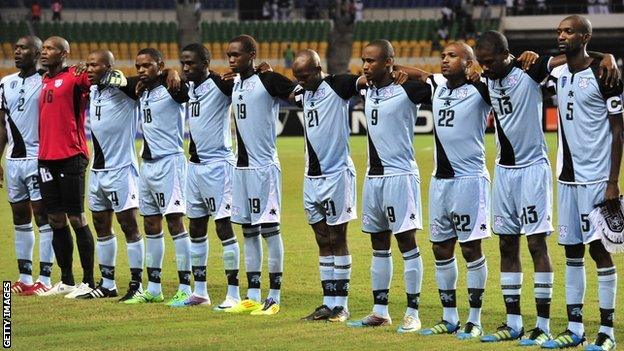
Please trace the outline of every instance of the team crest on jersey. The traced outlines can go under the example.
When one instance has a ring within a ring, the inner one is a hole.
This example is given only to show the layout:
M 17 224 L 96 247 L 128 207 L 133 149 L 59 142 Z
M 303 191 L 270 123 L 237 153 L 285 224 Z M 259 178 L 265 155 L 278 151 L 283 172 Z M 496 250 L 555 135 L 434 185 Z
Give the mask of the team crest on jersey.
M 457 97 L 460 99 L 465 99 L 467 97 L 468 93 L 468 92 L 467 88 L 459 88 L 457 92 Z
M 563 76 L 561 79 L 561 86 L 562 88 L 565 87 L 567 80 L 567 76 Z
M 510 86 L 515 86 L 517 84 L 518 80 L 518 78 L 516 74 L 513 74 L 507 77 L 507 84 Z
M 201 85 L 197 87 L 194 89 L 194 93 L 197 95 L 202 95 L 207 92 L 209 88 L 208 89 L 208 84 L 201 84 Z
M 585 78 L 583 77 L 579 79 L 579 88 L 587 88 L 589 85 L 589 78 Z
M 394 86 L 391 85 L 384 88 L 383 87 L 382 93 L 382 97 L 385 99 L 387 99 L 393 96 L 394 94 Z
M 54 87 L 57 88 L 61 87 L 62 83 L 63 83 L 63 79 L 56 79 L 54 83 Z
M 318 101 L 319 100 L 323 99 L 326 95 L 326 91 L 325 88 L 319 88 L 318 90 L 313 93 L 312 92 L 311 98 L 313 98 Z
M 241 91 L 243 91 L 250 92 L 254 90 L 255 86 L 255 82 L 251 81 L 247 81 L 242 84 Z

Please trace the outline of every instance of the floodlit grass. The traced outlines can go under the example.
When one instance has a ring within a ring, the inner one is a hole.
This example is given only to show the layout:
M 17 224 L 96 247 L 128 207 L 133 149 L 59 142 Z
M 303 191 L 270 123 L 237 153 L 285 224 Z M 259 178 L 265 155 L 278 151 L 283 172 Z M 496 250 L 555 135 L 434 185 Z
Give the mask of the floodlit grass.
M 488 345 L 473 341 L 458 341 L 452 336 L 429 337 L 396 334 L 395 328 L 400 323 L 406 303 L 402 275 L 403 263 L 397 247 L 393 242 L 395 272 L 391 289 L 390 310 L 395 326 L 371 330 L 352 330 L 343 325 L 323 323 L 305 323 L 298 320 L 321 303 L 321 291 L 318 275 L 316 246 L 311 229 L 306 222 L 302 205 L 303 138 L 278 138 L 278 147 L 283 173 L 282 229 L 285 246 L 285 267 L 281 310 L 278 315 L 265 317 L 221 314 L 204 307 L 173 309 L 161 304 L 133 306 L 121 305 L 112 300 L 80 301 L 54 297 L 46 298 L 13 296 L 13 348 L 23 350 L 79 349 L 84 350 L 114 349 L 145 350 L 170 349 L 222 349 L 233 350 L 268 349 L 319 350 L 357 349 L 476 350 L 513 349 L 513 343 Z M 371 252 L 368 236 L 361 233 L 360 223 L 358 219 L 349 226 L 349 241 L 353 259 L 353 270 L 349 303 L 352 317 L 359 318 L 368 313 L 372 306 L 369 268 Z M 498 240 L 493 238 L 483 243 L 490 270 L 482 317 L 486 332 L 492 331 L 506 318 L 499 283 L 499 263 Z M 434 274 L 434 265 L 427 232 L 423 231 L 416 234 L 425 266 L 420 313 L 423 326 L 429 326 L 440 319 L 441 311 Z M 552 327 L 554 334 L 563 331 L 566 325 L 564 272 L 565 266 L 563 249 L 556 244 L 556 234 L 548 239 L 555 272 L 555 283 L 552 307 Z M 3 280 L 12 280 L 17 278 L 10 209 L 3 191 L 0 212 L 4 235 L 0 236 L 0 274 Z M 211 222 L 209 229 L 210 246 L 208 284 L 213 303 L 218 303 L 224 298 L 226 286 L 221 257 L 221 247 Z M 422 181 L 423 218 L 427 229 L 427 190 L 433 163 L 432 135 L 418 135 L 415 139 L 415 148 Z M 598 329 L 599 319 L 595 266 L 587 254 L 588 281 L 584 312 L 588 338 L 593 339 Z M 522 306 L 526 330 L 533 327 L 536 315 L 533 299 L 533 269 L 524 239 L 522 253 L 525 270 Z M 177 287 L 177 276 L 172 241 L 167 237 L 163 274 L 163 285 L 166 298 L 172 297 Z M 366 161 L 366 137 L 352 137 L 351 142 L 352 155 L 358 171 L 358 191 L 361 191 Z M 129 278 L 125 245 L 120 228 L 116 225 L 119 243 L 117 266 L 117 283 L 121 293 L 125 292 Z M 467 317 L 468 305 L 465 283 L 465 265 L 457 251 L 460 272 L 458 284 L 458 305 L 463 323 Z M 624 279 L 620 279 L 616 320 L 616 339 L 623 341 L 622 323 Z M 494 135 L 487 135 L 488 168 L 492 171 L 495 149 Z M 551 160 L 555 160 L 556 134 L 548 134 Z M 241 293 L 247 292 L 244 265 L 241 256 Z M 81 277 L 78 255 L 75 249 L 74 267 L 77 280 Z M 269 288 L 265 264 L 263 279 L 263 297 Z M 624 256 L 614 256 L 617 267 L 624 270 Z M 58 281 L 59 269 L 54 265 L 53 280 Z M 242 234 L 237 226 L 236 232 L 242 247 Z M 362 206 L 358 202 L 358 216 Z

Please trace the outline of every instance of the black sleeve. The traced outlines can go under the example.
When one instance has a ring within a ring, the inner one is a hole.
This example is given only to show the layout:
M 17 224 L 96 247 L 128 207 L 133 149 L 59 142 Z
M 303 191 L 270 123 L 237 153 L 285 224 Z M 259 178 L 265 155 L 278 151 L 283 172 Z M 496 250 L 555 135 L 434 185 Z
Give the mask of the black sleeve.
M 4 94 L 4 83 L 3 83 L 1 84 L 0 85 L 0 111 L 8 112 L 8 108 L 6 105 L 6 100 Z M 0 123 L 4 123 L 4 121 L 0 121 Z
M 122 92 L 132 99 L 138 101 L 139 97 L 136 93 L 136 87 L 139 81 L 139 77 L 137 76 L 127 77 L 127 85 L 119 88 Z
M 303 100 L 304 95 L 305 91 L 301 86 L 297 85 L 294 91 L 294 97 L 295 105 L 299 107 L 299 108 L 303 108 L 304 103 Z
M 234 84 L 233 80 L 223 80 L 220 76 L 216 74 L 211 72 L 209 76 L 209 78 L 213 80 L 215 84 L 223 94 L 231 98 L 233 89 Z
M 552 57 L 550 56 L 540 56 L 532 66 L 526 72 L 535 82 L 540 83 L 549 75 L 548 63 Z M 522 68 L 522 65 L 516 60 L 514 60 L 514 65 L 519 68 Z
M 291 80 L 284 76 L 278 73 L 269 71 L 258 74 L 262 83 L 271 96 L 281 98 L 287 100 L 294 89 L 295 85 Z
M 613 87 L 605 85 L 603 80 L 599 78 L 600 68 L 600 61 L 595 58 L 590 67 L 598 84 L 601 94 L 605 101 L 609 116 L 610 115 L 615 115 L 623 113 L 623 108 L 622 95 L 624 89 L 622 79 L 618 80 L 617 84 Z
M 481 81 L 477 81 L 472 83 L 486 103 L 491 106 L 491 101 L 487 84 Z
M 188 91 L 189 93 L 188 85 L 183 82 L 181 82 L 180 89 L 176 92 L 169 92 L 166 80 L 167 82 L 167 75 L 165 74 L 161 74 L 160 81 L 161 83 L 168 91 L 173 100 L 181 104 L 189 101 Z
M 427 84 L 420 81 L 416 81 L 410 80 L 412 81 L 408 81 L 401 85 L 403 87 L 412 103 L 416 104 L 427 103 L 431 103 L 431 87 Z
M 342 74 L 338 75 L 332 75 L 325 78 L 325 80 L 336 93 L 338 95 L 344 100 L 348 100 L 352 97 L 357 95 L 358 93 L 356 84 L 360 76 L 348 74 Z

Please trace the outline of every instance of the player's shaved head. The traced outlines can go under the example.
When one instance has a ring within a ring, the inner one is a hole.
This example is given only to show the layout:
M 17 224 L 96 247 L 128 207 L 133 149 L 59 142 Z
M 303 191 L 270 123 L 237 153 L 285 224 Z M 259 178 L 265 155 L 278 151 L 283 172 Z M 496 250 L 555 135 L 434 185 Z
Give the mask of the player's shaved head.
M 300 51 L 296 54 L 295 59 L 293 63 L 293 67 L 294 65 L 300 66 L 308 68 L 321 67 L 321 60 L 317 52 L 313 50 L 309 49 L 305 49 Z
M 383 56 L 383 59 L 389 59 L 394 58 L 394 50 L 391 43 L 387 40 L 383 39 L 377 39 L 379 40 L 374 40 L 369 43 L 366 47 L 376 47 L 380 49 Z
M 104 49 L 96 49 L 98 50 L 93 50 L 90 54 L 97 58 L 97 60 L 110 67 L 114 66 L 114 56 L 111 51 Z
M 481 50 L 488 51 L 495 55 L 510 51 L 508 50 L 508 42 L 505 36 L 501 33 L 497 31 L 486 31 L 481 35 L 477 41 L 476 46 L 476 50 Z
M 575 31 L 584 34 L 592 34 L 592 25 L 590 21 L 585 17 L 578 15 L 572 15 L 567 17 L 561 22 L 566 21 L 571 21 L 572 24 Z
M 60 51 L 68 52 L 70 51 L 70 47 L 69 43 L 66 39 L 59 36 L 52 36 L 45 40 L 54 46 Z
M 475 60 L 475 55 L 473 50 L 470 46 L 463 42 L 452 42 L 445 47 L 448 49 L 454 49 L 462 55 L 465 60 Z

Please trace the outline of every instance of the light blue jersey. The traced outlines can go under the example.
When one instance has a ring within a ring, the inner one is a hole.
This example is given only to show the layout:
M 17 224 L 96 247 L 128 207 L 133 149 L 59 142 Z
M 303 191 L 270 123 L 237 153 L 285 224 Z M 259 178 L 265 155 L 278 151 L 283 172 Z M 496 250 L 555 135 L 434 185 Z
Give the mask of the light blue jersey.
M 298 106 L 303 107 L 304 117 L 304 126 L 306 145 L 306 161 L 305 176 L 310 177 L 323 177 L 341 172 L 348 168 L 355 171 L 353 163 L 349 153 L 349 99 L 358 93 L 356 84 L 359 76 L 345 74 L 326 76 L 315 91 L 299 90 L 295 96 Z
M 484 139 L 487 117 L 491 108 L 487 87 L 483 82 L 467 83 L 452 89 L 447 87 L 447 79 L 441 74 L 436 74 L 429 77 L 428 82 L 431 86 L 432 92 L 432 104 L 434 120 L 435 160 L 434 176 L 438 178 L 449 178 L 471 176 L 478 176 L 489 177 L 485 162 L 485 152 Z
M 139 113 L 141 118 L 143 135 L 144 141 L 142 151 L 142 158 L 146 160 L 154 160 L 162 158 L 166 156 L 177 154 L 183 154 L 184 126 L 184 106 L 181 104 L 188 101 L 188 89 L 184 84 L 177 93 L 171 95 L 163 83 L 150 90 L 146 90 L 141 94 L 140 99 Z
M 0 108 L 6 113 L 5 121 L 8 139 L 8 145 L 6 153 L 6 159 L 25 159 L 38 157 L 39 139 L 38 131 L 39 119 L 39 100 L 42 84 L 42 76 L 40 72 L 37 72 L 28 77 L 21 77 L 19 73 L 12 74 L 5 77 L 0 80 Z
M 129 165 L 137 166 L 137 162 L 134 144 L 138 123 L 136 95 L 129 96 L 117 87 L 101 87 L 93 84 L 90 88 L 90 100 L 89 115 L 93 146 L 93 158 L 92 169 L 96 171 L 119 169 Z
M 239 76 L 235 78 L 232 97 L 237 137 L 237 160 L 236 167 L 241 168 L 259 168 L 279 163 L 276 148 L 276 139 L 277 133 L 276 126 L 279 110 L 279 98 L 287 99 L 295 86 L 288 78 L 273 72 L 266 72 L 255 74 L 243 80 Z
M 205 81 L 196 86 L 194 82 L 189 82 L 189 101 L 187 105 L 187 113 L 189 117 L 190 141 L 189 147 L 190 161 L 194 163 L 210 163 L 225 160 L 233 160 L 230 120 L 230 111 L 232 88 L 232 84 L 222 80 L 218 75 L 210 74 Z
M 497 157 L 496 161 L 499 166 L 511 168 L 528 166 L 541 160 L 547 160 L 547 149 L 542 126 L 543 116 L 542 96 L 540 84 L 548 75 L 548 64 L 550 60 L 550 56 L 543 56 L 526 72 L 521 69 L 519 63 L 514 59 L 501 79 L 488 79 L 487 82 L 496 124 L 497 148 Z
M 368 156 L 367 177 L 373 177 L 404 174 L 418 174 L 418 170 L 414 155 L 412 143 L 416 116 L 420 104 L 431 100 L 431 90 L 429 86 L 423 83 L 414 81 L 409 81 L 401 85 L 392 84 L 379 88 L 372 86 L 367 88 L 365 92 L 365 114 L 367 122 L 368 140 Z
M 623 88 L 621 80 L 615 87 L 606 87 L 599 77 L 599 60 L 594 60 L 590 66 L 580 72 L 571 73 L 567 64 L 556 68 L 552 74 L 552 79 L 556 88 L 559 118 L 559 127 L 558 131 L 559 143 L 557 158 L 557 174 L 559 182 L 570 184 L 590 184 L 608 180 L 610 171 L 611 142 L 612 138 L 609 116 L 622 114 L 622 96 Z

